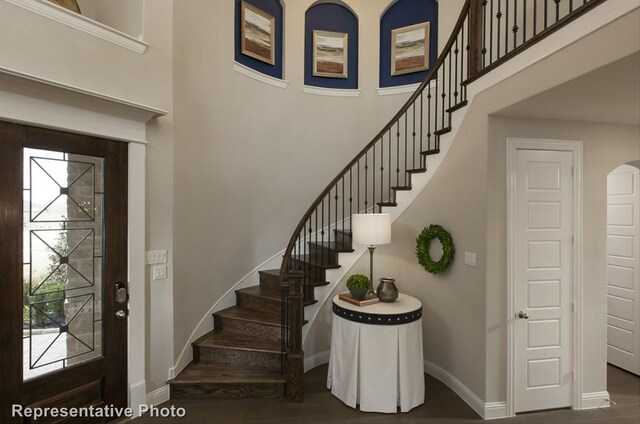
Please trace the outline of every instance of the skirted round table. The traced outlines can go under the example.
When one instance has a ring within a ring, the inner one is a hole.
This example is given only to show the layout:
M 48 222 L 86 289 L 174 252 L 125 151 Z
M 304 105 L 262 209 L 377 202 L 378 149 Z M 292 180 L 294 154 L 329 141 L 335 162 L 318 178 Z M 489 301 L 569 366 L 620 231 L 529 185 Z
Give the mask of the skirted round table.
M 402 413 L 424 403 L 424 370 L 422 336 L 422 306 L 420 300 L 401 293 L 394 303 L 380 303 L 360 307 L 340 300 L 337 294 L 333 299 L 332 340 L 327 385 L 333 395 L 352 408 L 359 404 L 361 411 L 370 412 L 396 413 L 399 406 Z

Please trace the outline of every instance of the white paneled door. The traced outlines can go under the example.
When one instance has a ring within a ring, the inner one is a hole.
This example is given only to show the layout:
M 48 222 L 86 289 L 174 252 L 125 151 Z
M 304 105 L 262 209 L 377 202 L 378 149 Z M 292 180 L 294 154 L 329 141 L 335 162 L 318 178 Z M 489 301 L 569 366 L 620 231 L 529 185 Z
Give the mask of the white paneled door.
M 572 406 L 572 325 L 573 247 L 573 153 L 564 151 L 517 150 L 515 176 L 515 304 L 515 412 L 520 412 Z
M 640 170 L 628 165 L 624 165 L 609 173 L 607 181 L 607 326 L 607 362 L 640 376 L 640 241 Z

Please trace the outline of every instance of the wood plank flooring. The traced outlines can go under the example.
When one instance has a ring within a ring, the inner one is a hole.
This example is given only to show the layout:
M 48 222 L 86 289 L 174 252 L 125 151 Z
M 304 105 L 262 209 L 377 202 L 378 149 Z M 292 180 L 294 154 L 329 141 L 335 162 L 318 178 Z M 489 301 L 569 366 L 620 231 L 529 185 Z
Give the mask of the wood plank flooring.
M 317 424 L 380 424 L 384 423 L 421 424 L 455 424 L 483 422 L 467 404 L 445 385 L 432 377 L 425 375 L 426 403 L 408 413 L 388 414 L 365 413 L 349 408 L 331 394 L 326 388 L 327 364 L 312 370 L 305 375 L 305 401 L 301 403 L 286 402 L 282 399 L 253 399 L 173 400 L 160 406 L 173 406 L 186 408 L 187 414 L 185 418 L 154 418 L 144 417 L 134 420 L 134 424 L 161 423 L 202 424 L 246 424 L 250 423 Z M 576 411 L 565 409 L 522 414 L 514 418 L 490 421 L 493 424 L 541 424 L 575 424 L 579 423 L 592 424 L 636 424 L 640 422 L 640 378 L 608 365 L 608 389 L 612 399 L 617 404 L 610 408 Z

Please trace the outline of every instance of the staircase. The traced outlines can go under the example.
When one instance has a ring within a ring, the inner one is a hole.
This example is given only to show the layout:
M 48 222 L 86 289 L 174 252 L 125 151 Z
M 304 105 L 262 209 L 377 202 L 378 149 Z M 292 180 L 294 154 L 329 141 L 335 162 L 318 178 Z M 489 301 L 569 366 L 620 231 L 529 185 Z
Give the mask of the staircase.
M 259 271 L 259 286 L 236 290 L 236 305 L 213 314 L 214 330 L 192 343 L 193 361 L 170 382 L 172 398 L 284 398 L 295 401 L 303 400 L 303 374 L 302 327 L 305 323 L 303 308 L 317 303 L 316 292 L 320 288 L 323 302 L 332 290 L 326 273 L 340 268 L 342 254 L 358 256 L 364 249 L 355 252 L 351 239 L 350 222 L 352 214 L 382 212 L 411 201 L 399 193 L 412 191 L 417 175 L 427 173 L 433 157 L 447 150 L 467 105 L 467 85 L 605 0 L 584 0 L 576 3 L 570 0 L 528 0 L 512 1 L 515 11 L 504 10 L 499 0 L 467 0 L 447 44 L 423 82 L 396 115 L 332 181 L 311 205 L 296 227 L 285 251 L 281 268 Z M 415 186 L 421 190 L 429 179 L 425 179 Z M 448 134 L 450 138 L 445 146 L 442 141 Z M 341 279 L 330 279 L 334 285 Z

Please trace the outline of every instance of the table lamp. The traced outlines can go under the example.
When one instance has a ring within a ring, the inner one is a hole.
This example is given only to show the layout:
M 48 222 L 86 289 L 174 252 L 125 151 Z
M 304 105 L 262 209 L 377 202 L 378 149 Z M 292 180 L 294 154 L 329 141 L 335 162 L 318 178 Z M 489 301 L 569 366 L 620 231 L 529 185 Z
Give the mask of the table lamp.
M 352 231 L 353 243 L 367 245 L 370 253 L 370 268 L 371 292 L 373 287 L 373 254 L 376 246 L 391 243 L 391 219 L 389 214 L 383 213 L 373 214 L 356 214 L 352 215 Z

